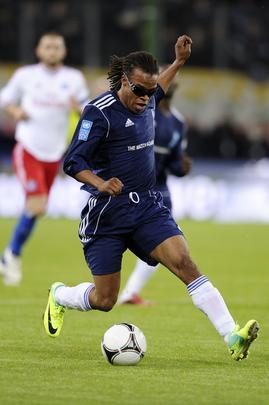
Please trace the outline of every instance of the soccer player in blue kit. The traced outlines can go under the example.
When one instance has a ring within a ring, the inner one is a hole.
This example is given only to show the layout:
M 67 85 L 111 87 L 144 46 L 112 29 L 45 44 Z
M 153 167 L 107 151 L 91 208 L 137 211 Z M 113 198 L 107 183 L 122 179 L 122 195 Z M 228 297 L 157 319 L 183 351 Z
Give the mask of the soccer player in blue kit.
M 187 244 L 182 232 L 173 219 L 169 210 L 163 205 L 161 193 L 153 191 L 155 183 L 154 142 L 154 115 L 155 107 L 167 91 L 174 77 L 191 54 L 191 38 L 185 35 L 178 37 L 175 47 L 175 61 L 158 76 L 158 63 L 148 52 L 133 52 L 124 57 L 112 56 L 109 70 L 110 91 L 104 93 L 92 101 L 86 106 L 76 129 L 64 162 L 64 171 L 83 184 L 83 188 L 89 192 L 89 200 L 82 212 L 79 234 L 83 247 L 86 261 L 92 273 L 94 283 L 86 282 L 70 287 L 58 281 L 52 284 L 44 317 L 44 327 L 49 336 L 56 337 L 60 334 L 66 309 L 110 311 L 116 303 L 120 286 L 120 273 L 123 252 L 128 248 L 143 260 L 152 265 L 161 263 L 184 282 L 195 306 L 205 313 L 224 340 L 233 359 L 240 360 L 247 357 L 250 344 L 256 339 L 259 327 L 257 321 L 251 320 L 242 328 L 236 325 L 220 293 L 205 276 L 201 274 L 189 255 Z
M 155 191 L 161 191 L 163 198 L 163 203 L 171 212 L 172 206 L 171 198 L 167 183 L 168 172 L 178 177 L 182 177 L 189 173 L 191 166 L 191 161 L 185 151 L 187 144 L 187 136 L 186 138 L 187 127 L 185 119 L 180 112 L 171 105 L 172 98 L 178 86 L 176 79 L 174 79 L 165 95 L 160 102 L 155 113 L 155 136 L 154 149 L 155 157 L 156 179 Z M 149 306 L 151 302 L 142 298 L 139 294 L 140 291 L 155 272 L 159 266 L 151 266 L 142 260 L 138 259 L 134 269 L 127 281 L 126 285 L 120 295 L 118 301 L 121 304 L 131 304 Z

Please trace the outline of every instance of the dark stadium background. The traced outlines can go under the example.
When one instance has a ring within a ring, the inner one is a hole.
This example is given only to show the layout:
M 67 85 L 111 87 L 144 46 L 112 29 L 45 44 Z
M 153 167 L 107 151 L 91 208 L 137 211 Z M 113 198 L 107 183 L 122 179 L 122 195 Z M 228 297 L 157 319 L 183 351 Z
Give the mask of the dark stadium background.
M 145 49 L 153 52 L 163 62 L 170 61 L 173 57 L 173 44 L 178 34 L 186 32 L 193 38 L 194 43 L 192 56 L 188 63 L 188 67 L 206 67 L 210 69 L 233 69 L 260 83 L 268 83 L 269 71 L 269 32 L 266 20 L 268 16 L 268 6 L 265 1 L 247 1 L 177 0 L 124 0 L 102 1 L 94 0 L 62 1 L 0 0 L 0 57 L 2 63 L 22 64 L 35 62 L 33 51 L 38 37 L 47 30 L 57 30 L 66 37 L 69 53 L 66 62 L 72 65 L 94 68 L 106 68 L 110 54 L 124 54 L 136 49 Z M 190 127 L 190 139 L 189 152 L 193 157 L 230 158 L 260 158 L 269 154 L 269 137 L 268 122 L 260 121 L 259 137 L 252 138 L 246 129 L 235 125 L 227 119 L 207 131 L 194 125 Z M 12 134 L 9 128 L 2 128 L 0 139 L 1 161 L 5 153 L 9 154 L 12 142 L 10 138 Z M 230 154 L 223 152 L 221 145 L 225 140 L 234 145 L 230 149 Z

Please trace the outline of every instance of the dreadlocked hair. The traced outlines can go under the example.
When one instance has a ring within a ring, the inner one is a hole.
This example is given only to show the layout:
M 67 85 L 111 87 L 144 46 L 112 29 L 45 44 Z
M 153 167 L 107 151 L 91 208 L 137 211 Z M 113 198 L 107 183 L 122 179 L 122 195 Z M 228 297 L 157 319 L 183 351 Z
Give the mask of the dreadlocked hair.
M 142 70 L 142 71 L 151 75 L 158 74 L 159 70 L 157 60 L 150 53 L 143 51 L 139 51 L 137 52 L 133 52 L 124 57 L 119 57 L 115 55 L 111 56 L 110 59 L 109 70 L 107 79 L 109 80 L 110 88 L 111 91 L 118 91 L 121 86 L 121 79 L 123 74 L 126 73 L 128 76 L 134 68 L 138 68 Z

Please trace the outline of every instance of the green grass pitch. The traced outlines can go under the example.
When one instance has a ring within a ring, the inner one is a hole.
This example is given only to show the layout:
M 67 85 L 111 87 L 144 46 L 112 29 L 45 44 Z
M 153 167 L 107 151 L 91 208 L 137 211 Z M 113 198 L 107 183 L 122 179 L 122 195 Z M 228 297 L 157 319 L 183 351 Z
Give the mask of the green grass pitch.
M 235 319 L 242 324 L 255 317 L 261 324 L 260 336 L 253 346 L 248 360 L 238 363 L 231 359 L 223 342 L 205 316 L 194 307 L 183 284 L 162 267 L 150 281 L 142 294 L 156 304 L 149 308 L 142 308 L 126 306 L 116 307 L 109 313 L 94 312 L 86 313 L 70 311 L 66 314 L 64 326 L 60 338 L 53 340 L 45 335 L 41 319 L 47 300 L 47 289 L 53 281 L 62 281 L 68 284 L 75 284 L 90 279 L 77 236 L 77 221 L 42 219 L 38 225 L 30 243 L 26 246 L 23 259 L 24 275 L 23 283 L 19 288 L 5 287 L 0 282 L 0 404 L 39 404 L 105 404 L 146 404 L 219 404 L 269 404 L 269 311 L 268 226 L 255 224 L 226 225 L 183 221 L 181 225 L 188 240 L 193 259 L 198 263 L 202 273 L 206 274 L 222 293 Z M 123 321 L 137 324 L 145 333 L 148 344 L 148 351 L 140 364 L 134 367 L 113 367 L 105 361 L 100 350 L 101 336 L 111 324 Z M 14 224 L 12 220 L 0 219 L 0 251 L 4 248 Z M 128 252 L 123 259 L 122 284 L 126 279 L 136 259 Z

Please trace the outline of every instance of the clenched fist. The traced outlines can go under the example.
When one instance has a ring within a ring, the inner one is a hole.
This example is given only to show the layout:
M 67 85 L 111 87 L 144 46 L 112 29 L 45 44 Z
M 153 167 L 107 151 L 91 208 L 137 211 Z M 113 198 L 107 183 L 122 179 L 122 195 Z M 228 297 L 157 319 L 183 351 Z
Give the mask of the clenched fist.
M 98 186 L 98 191 L 102 193 L 109 194 L 114 197 L 121 193 L 123 186 L 123 184 L 118 178 L 114 177 L 104 182 Z
M 190 37 L 186 35 L 181 35 L 183 36 L 178 37 L 175 47 L 176 59 L 183 65 L 187 59 L 188 59 L 191 54 L 191 47 L 192 41 Z

